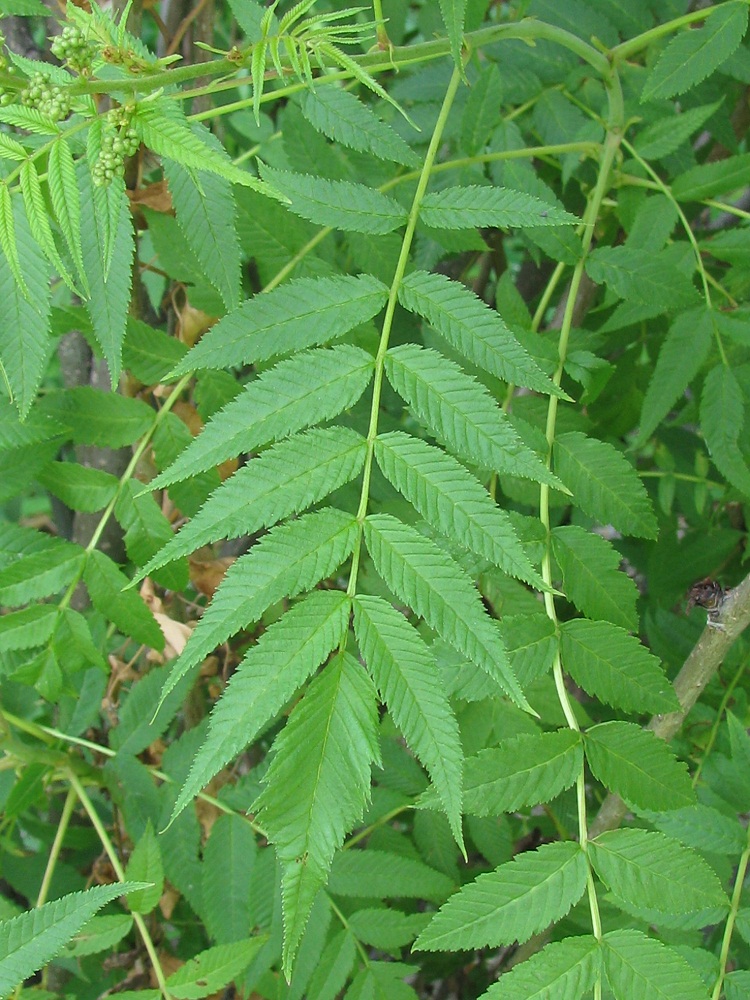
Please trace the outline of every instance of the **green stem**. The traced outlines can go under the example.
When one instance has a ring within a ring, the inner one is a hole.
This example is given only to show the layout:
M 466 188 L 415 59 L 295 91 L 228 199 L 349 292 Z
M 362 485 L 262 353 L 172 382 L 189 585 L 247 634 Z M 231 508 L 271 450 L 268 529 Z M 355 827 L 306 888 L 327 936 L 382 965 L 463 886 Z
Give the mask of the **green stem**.
M 62 846 L 76 800 L 76 792 L 71 788 L 68 792 L 63 808 L 56 833 L 49 855 L 36 903 L 37 908 L 41 907 L 46 902 L 52 877 Z
M 747 835 L 747 845 L 741 856 L 738 866 L 735 881 L 731 902 L 730 910 L 725 927 L 719 961 L 719 971 L 712 995 L 711 1000 L 720 1000 L 725 976 L 733 931 L 737 915 L 740 908 L 743 887 L 750 857 L 750 828 Z
M 367 447 L 359 506 L 356 514 L 360 527 L 353 553 L 347 593 L 351 598 L 355 593 L 362 546 L 364 522 L 368 506 L 375 440 L 377 436 L 380 404 L 384 375 L 385 359 L 398 297 L 398 291 L 405 273 L 422 202 L 429 180 L 433 164 L 439 149 L 443 133 L 461 78 L 461 72 L 456 67 L 451 77 L 426 155 L 412 203 L 400 252 L 389 294 L 375 365 L 372 400 L 367 438 Z
M 748 664 L 748 657 L 745 657 L 732 678 L 723 696 L 715 717 L 708 740 L 692 780 L 693 787 L 697 787 L 702 770 L 713 748 L 728 705 L 730 701 L 735 688 L 744 675 Z
M 750 212 L 731 204 L 726 203 L 712 199 L 705 199 L 703 202 L 706 206 L 711 207 L 726 213 L 734 215 L 740 219 L 750 220 Z

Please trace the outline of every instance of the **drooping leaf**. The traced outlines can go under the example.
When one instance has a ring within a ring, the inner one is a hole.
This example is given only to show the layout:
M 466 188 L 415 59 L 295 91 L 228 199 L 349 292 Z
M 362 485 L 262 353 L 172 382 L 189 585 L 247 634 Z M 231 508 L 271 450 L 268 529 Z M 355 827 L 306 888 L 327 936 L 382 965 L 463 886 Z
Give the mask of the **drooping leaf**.
M 74 290 L 73 283 L 61 258 L 53 237 L 48 211 L 38 173 L 35 166 L 31 160 L 25 160 L 21 168 L 19 179 L 27 218 L 32 236 L 41 248 L 58 275 Z
M 730 483 L 743 493 L 750 495 L 750 472 L 740 450 L 738 442 L 744 421 L 744 401 L 740 386 L 732 370 L 724 364 L 719 364 L 710 371 L 705 379 L 700 406 L 700 425 L 713 462 Z
M 597 247 L 587 258 L 586 271 L 593 282 L 605 284 L 620 297 L 633 304 L 652 307 L 657 304 L 660 312 L 697 305 L 698 293 L 690 278 L 660 253 L 644 254 L 642 250 L 627 246 Z
M 508 972 L 482 996 L 482 1000 L 580 1000 L 594 985 L 600 973 L 602 959 L 600 945 L 593 936 L 568 937 L 548 945 L 529 959 L 516 965 Z
M 347 627 L 349 602 L 345 595 L 336 591 L 313 591 L 270 627 L 250 649 L 233 675 L 222 697 L 214 708 L 210 717 L 208 734 L 196 756 L 175 804 L 173 820 L 215 774 L 258 735 L 264 726 L 273 719 L 310 675 L 339 643 Z
M 446 453 L 402 432 L 392 432 L 378 436 L 375 443 L 375 456 L 382 473 L 415 507 L 428 523 L 450 538 L 458 538 L 466 547 L 498 566 L 510 575 L 518 577 L 544 590 L 544 583 L 529 561 L 505 512 L 494 503 L 479 482 L 456 460 Z
M 347 231 L 375 234 L 386 234 L 406 223 L 407 212 L 395 199 L 363 184 L 346 181 L 339 181 L 262 166 L 261 176 L 284 194 L 290 201 L 290 210 L 315 224 Z
M 587 865 L 584 853 L 576 843 L 557 842 L 519 855 L 493 872 L 479 875 L 475 881 L 466 885 L 443 905 L 415 943 L 414 948 L 422 950 L 466 950 L 488 946 L 495 947 L 511 941 L 523 942 L 566 914 L 585 891 Z
M 599 622 L 576 619 L 561 624 L 561 652 L 564 668 L 583 689 L 606 703 L 627 711 L 666 713 L 679 710 L 679 702 L 658 660 L 633 636 L 609 622 Z
M 424 196 L 420 213 L 421 221 L 430 228 L 457 230 L 491 226 L 507 229 L 546 226 L 571 225 L 579 221 L 574 215 L 523 192 L 493 187 L 466 186 L 462 187 L 450 187 Z
M 465 373 L 455 364 L 434 351 L 410 343 L 388 350 L 385 366 L 388 379 L 416 415 L 460 457 L 481 467 L 559 486 L 559 480 L 551 474 L 535 453 L 525 446 L 483 386 Z
M 641 101 L 661 100 L 681 94 L 694 87 L 717 69 L 738 47 L 747 28 L 748 18 L 747 6 L 743 3 L 730 2 L 721 5 L 706 22 L 702 29 L 684 31 L 670 41 L 647 79 L 643 89 Z
M 399 298 L 404 307 L 421 315 L 459 351 L 480 368 L 508 382 L 528 387 L 544 393 L 563 395 L 541 371 L 534 360 L 525 351 L 497 313 L 462 284 L 443 275 L 421 271 L 415 271 L 405 277 L 399 288 Z
M 362 595 L 354 599 L 354 627 L 358 645 L 372 678 L 391 714 L 409 745 L 428 771 L 457 842 L 462 846 L 461 815 L 463 754 L 455 715 L 439 681 L 439 673 L 431 652 L 419 634 L 398 611 L 382 598 Z
M 282 362 L 247 385 L 242 393 L 215 415 L 196 439 L 179 456 L 176 461 L 150 484 L 151 489 L 161 488 L 212 468 L 222 461 L 284 437 L 320 421 L 330 419 L 357 401 L 370 381 L 374 363 L 372 356 L 360 349 L 347 344 L 305 352 Z
M 657 524 L 647 493 L 634 468 L 611 444 L 587 436 L 579 432 L 568 432 L 558 436 L 554 446 L 555 470 L 571 491 L 578 506 L 602 524 L 612 523 L 622 533 L 651 538 L 656 536 Z
M 370 793 L 370 765 L 378 760 L 376 693 L 372 683 L 359 663 L 346 653 L 339 655 L 311 684 L 275 743 L 276 751 L 266 777 L 267 786 L 256 804 L 258 819 L 274 845 L 283 868 L 282 882 L 285 932 L 283 965 L 288 975 L 316 893 L 325 882 L 335 852 L 347 832 L 360 819 Z
M 84 572 L 84 579 L 93 605 L 126 636 L 131 637 L 138 642 L 158 650 L 164 649 L 164 636 L 151 612 L 143 600 L 134 591 L 125 589 L 129 582 L 110 558 L 100 551 L 94 550 L 89 552 Z
M 652 733 L 628 722 L 615 721 L 595 725 L 586 732 L 584 745 L 587 760 L 595 776 L 608 788 L 636 807 L 658 811 L 680 808 L 695 804 L 695 794 L 685 765 L 677 761 L 667 746 Z
M 528 704 L 511 669 L 499 631 L 484 611 L 478 593 L 467 575 L 447 554 L 428 538 L 388 514 L 369 515 L 365 522 L 365 542 L 377 571 L 396 595 L 410 606 L 446 641 L 487 673 L 520 707 L 528 709 Z
M 256 296 L 245 302 L 209 330 L 171 373 L 174 377 L 202 368 L 221 368 L 265 361 L 274 356 L 287 354 L 333 341 L 380 311 L 387 298 L 387 287 L 370 275 L 338 276 L 314 279 L 304 278 L 291 281 L 266 294 Z
M 321 955 L 317 958 L 315 971 L 310 981 L 307 994 L 308 1000 L 334 1000 L 340 993 L 353 969 L 357 954 L 357 941 L 351 928 L 344 928 L 332 937 Z
M 641 1000 L 674 1000 L 677 996 L 682 1000 L 707 1000 L 708 993 L 699 973 L 680 954 L 640 931 L 631 929 L 621 929 L 604 934 L 603 957 L 609 983 L 616 1000 L 632 1000 L 637 997 Z

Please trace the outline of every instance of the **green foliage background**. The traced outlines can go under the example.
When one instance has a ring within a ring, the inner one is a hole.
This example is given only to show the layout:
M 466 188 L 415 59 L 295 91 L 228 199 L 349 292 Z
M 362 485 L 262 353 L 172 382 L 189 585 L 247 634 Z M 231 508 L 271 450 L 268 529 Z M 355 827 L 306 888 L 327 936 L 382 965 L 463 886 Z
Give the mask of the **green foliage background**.
M 226 989 L 274 1000 L 428 997 L 738 1000 L 750 993 L 748 642 L 750 580 L 744 579 L 750 476 L 746 407 L 750 403 L 748 3 L 729 0 L 696 10 L 682 0 L 379 1 L 353 9 L 333 0 L 184 6 L 134 3 L 108 10 L 69 5 L 56 38 L 41 0 L 3 0 L 9 45 L 0 62 L 0 603 L 1 735 L 0 992 L 3 996 L 198 1000 Z

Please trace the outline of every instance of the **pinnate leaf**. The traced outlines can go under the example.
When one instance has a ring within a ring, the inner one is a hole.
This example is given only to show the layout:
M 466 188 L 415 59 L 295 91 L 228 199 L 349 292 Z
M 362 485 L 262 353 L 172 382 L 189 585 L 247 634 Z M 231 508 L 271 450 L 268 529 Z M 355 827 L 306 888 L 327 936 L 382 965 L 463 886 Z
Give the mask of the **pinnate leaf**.
M 58 274 L 75 291 L 70 277 L 57 249 L 50 224 L 48 210 L 38 173 L 32 160 L 25 160 L 21 168 L 19 178 L 26 213 L 31 233 Z
M 567 939 L 546 945 L 544 949 L 525 961 L 515 966 L 508 972 L 482 996 L 482 1000 L 580 1000 L 594 985 L 600 973 L 602 960 L 600 946 L 593 936 L 568 937 Z
M 609 983 L 616 1000 L 667 1000 L 708 1000 L 708 993 L 698 972 L 677 952 L 639 931 L 630 929 L 622 929 L 607 933 L 604 938 L 603 957 Z
M 457 230 L 493 226 L 501 228 L 520 228 L 546 226 L 570 225 L 577 223 L 578 219 L 566 211 L 523 192 L 495 187 L 466 186 L 462 187 L 450 187 L 424 196 L 419 219 L 426 225 L 435 229 L 450 229 Z
M 638 808 L 659 811 L 681 808 L 695 804 L 695 794 L 685 765 L 677 761 L 667 746 L 652 733 L 628 722 L 614 721 L 594 726 L 585 734 L 585 754 L 592 772 L 604 785 Z
M 494 947 L 514 941 L 522 943 L 565 915 L 584 893 L 588 869 L 585 854 L 576 843 L 558 842 L 519 855 L 493 872 L 480 875 L 448 900 L 415 942 L 415 950 L 467 950 L 489 946 Z
M 744 402 L 741 388 L 732 370 L 725 365 L 719 364 L 710 371 L 705 380 L 701 398 L 700 413 L 701 428 L 713 462 L 730 483 L 743 493 L 750 496 L 750 472 L 741 453 L 738 442 L 744 421 Z
M 563 525 L 552 530 L 552 546 L 555 557 L 561 569 L 565 594 L 576 607 L 590 618 L 605 620 L 629 630 L 637 628 L 638 620 L 636 605 L 638 593 L 635 583 L 627 574 L 619 569 L 621 556 L 609 541 L 598 534 L 584 529 L 577 525 Z

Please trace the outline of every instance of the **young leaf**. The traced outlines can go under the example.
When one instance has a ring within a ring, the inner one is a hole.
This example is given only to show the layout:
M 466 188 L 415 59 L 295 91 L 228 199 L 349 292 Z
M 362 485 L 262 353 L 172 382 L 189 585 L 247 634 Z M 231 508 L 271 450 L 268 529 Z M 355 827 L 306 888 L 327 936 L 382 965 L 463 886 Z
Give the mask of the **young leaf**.
M 640 537 L 655 538 L 657 533 L 657 524 L 648 495 L 633 466 L 610 443 L 587 437 L 578 431 L 558 435 L 554 450 L 556 472 L 571 491 L 577 504 L 588 514 L 602 524 L 611 523 L 619 532 Z
M 169 468 L 149 484 L 150 489 L 162 488 L 214 467 L 221 462 L 274 440 L 285 437 L 305 427 L 333 417 L 356 402 L 370 382 L 374 363 L 372 356 L 349 344 L 305 352 L 282 362 L 247 385 L 242 393 L 215 415 L 197 438 L 186 448 Z
M 673 38 L 666 47 L 646 81 L 641 97 L 642 101 L 667 99 L 683 93 L 694 87 L 721 66 L 740 44 L 748 24 L 748 11 L 745 3 L 730 2 L 720 5 L 700 30 L 687 30 Z
M 360 471 L 365 460 L 366 441 L 354 431 L 340 426 L 307 431 L 274 445 L 240 469 L 211 495 L 200 510 L 151 560 L 138 575 L 148 576 L 162 566 L 216 540 L 253 534 L 309 507 L 354 478 Z
M 679 710 L 679 702 L 658 660 L 633 636 L 609 622 L 575 619 L 561 624 L 561 652 L 564 668 L 583 689 L 606 703 L 627 711 L 665 713 Z
M 300 106 L 304 115 L 315 128 L 336 142 L 356 150 L 369 152 L 379 158 L 417 168 L 421 161 L 408 144 L 388 125 L 379 118 L 369 107 L 348 91 L 335 86 L 329 86 L 305 91 Z
M 636 605 L 638 590 L 633 580 L 624 572 L 620 570 L 621 556 L 609 541 L 598 534 L 584 529 L 577 525 L 563 525 L 552 530 L 552 542 L 553 552 L 562 573 L 564 591 L 569 600 L 583 613 L 592 619 L 603 619 L 630 631 L 636 630 L 638 623 Z
M 467 548 L 490 561 L 512 576 L 518 577 L 544 590 L 545 584 L 532 566 L 516 535 L 508 515 L 493 502 L 483 487 L 459 462 L 443 451 L 405 433 L 396 431 L 378 436 L 375 443 L 375 456 L 382 473 L 415 507 L 428 523 L 450 538 L 456 538 Z
M 639 931 L 630 929 L 621 929 L 604 934 L 603 957 L 608 980 L 616 1000 L 667 1000 L 707 1000 L 708 993 L 699 973 L 677 952 Z
M 54 214 L 77 269 L 79 280 L 84 290 L 88 293 L 89 287 L 82 255 L 80 194 L 76 177 L 75 165 L 71 149 L 64 138 L 60 138 L 52 146 L 49 153 L 47 181 Z
M 600 946 L 593 936 L 570 937 L 550 944 L 527 960 L 516 965 L 486 992 L 482 996 L 481 1000 L 580 1000 L 594 985 L 600 974 L 602 958 Z
M 695 794 L 685 765 L 677 761 L 667 746 L 652 733 L 632 723 L 615 721 L 596 725 L 585 733 L 585 751 L 587 760 L 595 777 L 607 787 L 638 808 L 659 811 L 674 809 L 695 804 Z
M 456 887 L 450 878 L 419 860 L 367 847 L 367 851 L 349 850 L 339 853 L 334 860 L 327 888 L 334 894 L 349 897 L 388 898 L 421 898 L 433 901 L 442 901 Z
M 19 558 L 0 570 L 0 604 L 7 607 L 17 607 L 57 593 L 76 578 L 80 570 L 85 554 L 81 548 L 75 545 L 64 543 L 58 547 Z
M 84 892 L 72 893 L 0 923 L 0 994 L 7 997 L 19 985 L 56 956 L 98 910 L 112 900 L 131 891 L 146 887 L 141 884 L 124 882 L 92 887 Z
M 491 747 L 466 760 L 464 784 L 464 810 L 467 814 L 479 816 L 495 816 L 551 800 L 575 782 L 583 762 L 581 736 L 570 729 L 562 729 L 555 732 L 519 735 L 503 741 L 499 747 Z
M 657 303 L 660 312 L 694 306 L 698 299 L 698 294 L 690 278 L 660 253 L 645 254 L 642 250 L 627 246 L 597 247 L 589 256 L 586 263 L 586 271 L 593 282 L 605 284 L 621 298 L 638 305 L 651 306 Z
M 585 856 L 579 845 L 568 842 L 557 842 L 519 855 L 493 872 L 479 875 L 475 881 L 466 885 L 443 905 L 415 943 L 414 948 L 421 950 L 467 950 L 489 946 L 494 947 L 513 941 L 522 943 L 565 915 L 584 893 L 588 868 Z
M 431 652 L 419 634 L 398 611 L 382 598 L 371 596 L 359 596 L 354 599 L 354 629 L 360 651 L 384 703 L 402 732 L 409 746 L 427 769 L 458 844 L 463 845 L 461 825 L 461 796 L 463 757 L 458 727 L 452 708 L 439 682 L 439 673 Z
M 456 365 L 436 352 L 413 344 L 406 344 L 388 350 L 385 366 L 387 377 L 396 391 L 404 398 L 416 416 L 460 457 L 480 467 L 557 486 L 561 485 L 536 455 L 524 445 L 485 388 Z
M 463 187 L 451 187 L 425 195 L 420 214 L 421 221 L 430 228 L 456 230 L 493 226 L 505 229 L 538 226 L 572 225 L 579 221 L 574 215 L 523 192 L 493 187 L 467 186 Z
M 290 201 L 290 210 L 317 225 L 361 233 L 384 234 L 400 227 L 406 222 L 407 212 L 396 200 L 365 185 L 346 181 L 336 181 L 307 174 L 300 174 L 263 165 L 261 169 L 261 176 L 284 194 Z
M 712 310 L 701 308 L 681 313 L 671 325 L 660 351 L 644 400 L 641 416 L 641 425 L 635 446 L 641 446 L 651 435 L 692 381 L 707 357 L 714 335 L 714 315 Z
M 700 424 L 712 460 L 721 473 L 741 492 L 750 495 L 750 472 L 741 453 L 738 442 L 744 421 L 744 401 L 740 386 L 732 370 L 724 364 L 719 364 L 709 372 L 704 382 L 700 408 Z
M 618 897 L 637 906 L 668 913 L 680 914 L 711 909 L 720 911 L 716 919 L 721 919 L 721 912 L 728 907 L 728 901 L 717 876 L 697 852 L 660 833 L 634 829 L 623 829 L 606 832 L 589 843 L 589 857 L 598 875 Z
M 144 832 L 135 845 L 128 862 L 126 873 L 127 881 L 152 883 L 151 887 L 134 891 L 129 895 L 128 902 L 131 912 L 145 914 L 150 913 L 158 903 L 163 891 L 164 875 L 160 849 L 154 830 L 149 819 Z
M 404 307 L 425 317 L 429 322 L 449 343 L 480 368 L 508 382 L 528 387 L 547 394 L 564 395 L 541 371 L 534 360 L 524 350 L 498 314 L 462 284 L 443 275 L 421 271 L 415 271 L 405 277 L 399 288 L 399 299 Z
M 351 553 L 358 531 L 358 525 L 353 515 L 330 507 L 274 528 L 248 553 L 231 566 L 180 657 L 175 661 L 169 678 L 164 687 L 162 699 L 191 668 L 201 661 L 218 645 L 240 630 L 258 621 L 263 612 L 272 604 L 286 597 L 293 597 L 331 575 Z
M 173 820 L 214 775 L 259 734 L 292 697 L 297 690 L 340 642 L 346 630 L 349 613 L 349 599 L 339 591 L 313 591 L 270 627 L 250 649 L 231 678 L 223 695 L 212 711 L 208 734 L 197 754 L 175 804 L 172 816 Z
M 131 637 L 136 641 L 157 650 L 164 649 L 164 637 L 160 628 L 151 612 L 140 596 L 131 590 L 126 589 L 129 583 L 128 579 L 121 573 L 112 560 L 101 551 L 95 550 L 89 552 L 84 573 L 84 579 L 93 605 L 108 620 L 114 623 L 124 636 Z
M 222 990 L 245 970 L 265 942 L 265 937 L 257 936 L 242 941 L 214 946 L 200 953 L 185 963 L 167 978 L 167 992 L 177 1000 L 199 1000 Z
M 369 515 L 365 522 L 365 542 L 376 569 L 388 586 L 419 615 L 446 641 L 487 673 L 521 707 L 528 710 L 529 706 L 512 671 L 498 629 L 484 611 L 479 596 L 470 579 L 450 557 L 432 541 L 388 514 Z
M 387 298 L 388 290 L 380 281 L 368 275 L 338 276 L 314 279 L 304 278 L 291 281 L 267 293 L 248 300 L 212 327 L 172 372 L 173 377 L 203 368 L 221 368 L 265 361 L 274 356 L 298 352 L 306 348 L 331 342 L 372 317 L 381 310 Z
M 74 462 L 51 462 L 37 477 L 40 484 L 74 511 L 96 512 L 104 508 L 110 501 L 114 495 L 119 482 L 116 476 L 98 469 L 90 468 Z
M 313 681 L 274 744 L 276 751 L 266 777 L 267 787 L 255 804 L 259 821 L 273 843 L 283 867 L 282 883 L 285 931 L 283 968 L 288 976 L 315 896 L 326 880 L 333 856 L 346 834 L 361 817 L 370 792 L 370 765 L 378 760 L 376 692 L 363 667 L 349 655 L 343 652 Z

